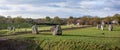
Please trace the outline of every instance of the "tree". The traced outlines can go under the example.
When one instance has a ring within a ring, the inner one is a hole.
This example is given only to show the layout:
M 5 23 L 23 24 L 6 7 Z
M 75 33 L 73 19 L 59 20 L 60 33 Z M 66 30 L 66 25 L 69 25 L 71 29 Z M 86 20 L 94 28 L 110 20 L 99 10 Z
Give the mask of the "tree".
M 7 18 L 6 23 L 13 23 L 15 21 L 10 17 L 12 16 L 7 16 L 6 20 Z
M 57 16 L 55 18 L 54 16 L 53 23 L 59 24 L 62 24 L 62 20 Z
M 18 17 L 14 18 L 14 23 L 24 23 L 25 21 L 25 19 L 20 16 L 16 16 Z
M 73 16 L 70 16 L 69 19 L 74 19 Z
M 27 23 L 33 23 L 33 19 L 31 18 L 26 18 L 25 21 Z
M 0 19 L 1 19 L 5 18 L 5 16 L 0 15 Z
M 0 23 L 5 23 L 6 21 L 6 20 L 5 16 L 0 15 Z
M 52 19 L 48 16 L 47 15 L 45 20 L 48 22 L 52 21 L 50 20 Z
M 81 24 L 86 25 L 88 25 L 90 21 L 89 22 L 90 18 L 91 17 L 85 16 L 84 16 L 80 19 L 84 22 Z
M 70 16 L 67 22 L 67 24 L 74 24 L 74 20 L 73 16 Z
M 91 25 L 95 25 L 100 24 L 100 18 L 96 16 L 96 17 L 91 18 L 89 22 L 90 22 Z
M 113 21 L 112 20 L 112 17 L 111 16 L 107 16 L 104 20 L 109 24 L 109 22 Z
M 120 22 L 120 14 L 115 14 L 113 17 L 113 19 L 119 22 Z

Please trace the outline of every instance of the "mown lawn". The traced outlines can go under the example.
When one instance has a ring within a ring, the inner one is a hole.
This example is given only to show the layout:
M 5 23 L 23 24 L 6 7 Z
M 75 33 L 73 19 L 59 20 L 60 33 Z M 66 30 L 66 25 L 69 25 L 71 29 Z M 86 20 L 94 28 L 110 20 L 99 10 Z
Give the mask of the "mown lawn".
M 80 29 L 72 30 L 63 30 L 63 35 L 59 36 L 53 36 L 51 32 L 40 32 L 40 34 L 37 34 L 37 35 L 29 33 L 27 34 L 14 35 L 11 37 L 15 37 L 15 39 L 26 39 L 35 40 L 38 45 L 34 46 L 31 46 L 30 48 L 38 50 L 41 48 L 44 50 L 105 50 L 103 49 L 107 50 L 111 49 L 112 50 L 119 50 L 120 48 L 120 26 L 114 26 L 114 27 L 113 31 L 108 31 L 107 26 L 104 31 L 96 29 L 96 27 L 92 27 Z M 47 27 L 44 28 L 47 29 Z M 103 34 L 104 32 L 104 36 Z

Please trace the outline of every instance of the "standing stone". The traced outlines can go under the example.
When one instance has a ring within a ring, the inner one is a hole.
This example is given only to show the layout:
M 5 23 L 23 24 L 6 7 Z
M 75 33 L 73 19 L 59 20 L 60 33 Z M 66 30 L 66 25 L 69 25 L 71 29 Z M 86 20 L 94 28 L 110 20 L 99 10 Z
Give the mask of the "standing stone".
M 12 31 L 12 27 L 9 26 L 8 29 L 10 31 Z
M 50 29 L 53 34 L 55 34 L 54 31 L 56 28 L 56 26 L 52 26 L 52 28 Z
M 53 35 L 57 35 L 56 30 L 56 26 L 53 26 L 51 29 L 51 31 Z
M 33 25 L 32 28 L 32 33 L 37 34 L 39 33 L 38 28 L 38 26 L 37 25 Z
M 53 35 L 62 35 L 62 30 L 60 25 L 55 25 L 57 26 L 53 26 L 51 29 L 52 34 L 53 32 Z
M 57 27 L 57 35 L 62 35 L 62 30 L 60 25 L 57 25 L 56 29 Z
M 101 23 L 101 30 L 104 30 L 105 24 L 105 22 L 103 20 Z
M 111 31 L 113 30 L 113 26 L 112 23 L 109 23 L 108 30 Z
M 101 25 L 101 30 L 104 30 L 104 25 Z
M 99 29 L 101 28 L 100 22 L 97 22 L 97 24 L 96 28 Z M 95 24 L 96 24 L 96 23 L 95 22 Z
M 100 29 L 100 24 L 97 24 L 97 29 Z
M 12 25 L 13 26 L 9 26 L 8 29 L 10 31 L 15 31 L 16 30 L 14 26 Z
M 78 26 L 81 24 L 79 23 L 75 24 Z
M 20 25 L 17 26 L 18 30 L 19 32 L 20 30 Z
M 105 27 L 105 23 L 106 22 L 102 21 L 101 24 L 104 28 Z
M 12 30 L 15 31 L 15 27 L 13 25 Z

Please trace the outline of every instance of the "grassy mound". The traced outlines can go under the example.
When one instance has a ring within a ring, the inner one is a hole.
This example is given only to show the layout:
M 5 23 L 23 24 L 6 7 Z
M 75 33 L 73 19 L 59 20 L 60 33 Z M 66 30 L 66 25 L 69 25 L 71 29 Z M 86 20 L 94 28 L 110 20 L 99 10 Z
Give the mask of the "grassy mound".
M 21 39 L 19 38 L 20 39 L 16 39 L 12 40 L 14 39 L 8 40 L 0 41 L 0 47 L 1 45 L 0 50 L 120 50 L 120 47 L 112 45 L 106 44 L 100 44 L 89 42 L 87 42 L 79 40 L 44 40 L 46 39 L 42 40 L 44 39 L 38 40 L 34 40 L 32 39 L 36 37 L 30 37 L 28 38 L 29 37 Z

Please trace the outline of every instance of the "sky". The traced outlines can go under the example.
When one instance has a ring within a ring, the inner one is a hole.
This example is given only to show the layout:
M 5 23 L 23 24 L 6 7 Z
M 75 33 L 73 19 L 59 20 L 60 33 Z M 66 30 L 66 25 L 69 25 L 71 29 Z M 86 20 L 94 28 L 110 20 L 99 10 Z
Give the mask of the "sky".
M 61 18 L 68 18 L 70 16 L 78 17 L 86 15 L 95 16 L 103 17 L 110 16 L 111 16 L 117 13 L 119 14 L 120 12 L 120 0 L 0 0 L 0 15 L 6 16 L 10 16 L 14 17 L 21 16 L 24 18 L 45 18 L 46 16 L 50 16 L 52 18 L 56 16 L 59 16 Z

